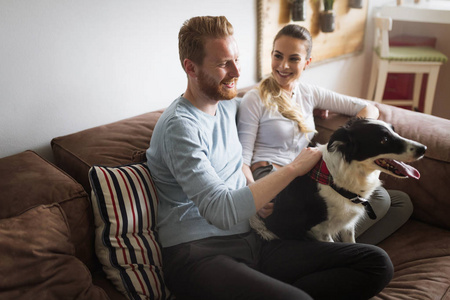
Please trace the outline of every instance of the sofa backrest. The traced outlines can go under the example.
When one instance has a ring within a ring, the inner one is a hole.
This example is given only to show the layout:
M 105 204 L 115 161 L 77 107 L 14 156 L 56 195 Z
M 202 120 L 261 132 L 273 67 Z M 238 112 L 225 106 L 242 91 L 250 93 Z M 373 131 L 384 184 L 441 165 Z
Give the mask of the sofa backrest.
M 88 178 L 88 171 L 93 165 L 116 166 L 128 164 L 142 161 L 145 156 L 145 151 L 149 146 L 153 130 L 163 110 L 158 110 L 105 125 L 99 126 L 72 134 L 55 138 L 51 142 L 52 149 L 56 164 L 81 184 L 90 196 L 91 189 Z
M 391 176 L 382 175 L 385 188 L 402 190 L 410 195 L 415 208 L 413 216 L 422 221 L 445 228 L 450 229 L 450 203 L 447 199 L 450 192 L 450 185 L 447 181 L 450 177 L 450 120 L 407 110 L 388 105 L 375 103 L 380 111 L 380 119 L 392 124 L 397 132 L 404 137 L 423 143 L 428 147 L 426 155 L 422 160 L 412 163 L 421 173 L 421 180 L 409 179 L 398 179 Z M 52 147 L 56 164 L 83 185 L 87 193 L 91 190 L 88 179 L 88 170 L 93 165 L 116 166 L 137 162 L 145 160 L 145 151 L 148 147 L 154 127 L 163 110 L 159 110 L 109 124 L 93 128 L 69 135 L 52 139 Z M 332 132 L 344 124 L 350 118 L 342 115 L 332 114 L 327 120 L 316 119 L 316 126 L 319 133 L 314 139 L 321 143 L 326 143 Z

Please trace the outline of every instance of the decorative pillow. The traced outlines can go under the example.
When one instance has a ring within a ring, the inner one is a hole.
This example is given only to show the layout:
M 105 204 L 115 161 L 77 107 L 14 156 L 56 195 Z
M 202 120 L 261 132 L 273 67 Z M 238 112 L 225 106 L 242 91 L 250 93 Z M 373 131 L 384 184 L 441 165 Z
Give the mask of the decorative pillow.
M 92 279 L 89 270 L 79 259 L 74 256 L 75 252 L 74 246 L 70 241 L 70 230 L 64 212 L 58 204 L 36 206 L 15 217 L 0 220 L 0 299 L 47 299 L 51 300 L 70 299 L 109 299 L 105 292 L 100 288 L 92 284 Z
M 139 163 L 130 165 L 115 167 L 93 166 L 89 172 L 89 176 L 92 189 L 92 200 L 96 229 L 96 253 L 108 278 L 113 282 L 118 290 L 126 295 L 131 299 L 166 299 L 170 296 L 163 280 L 161 250 L 155 230 L 158 200 L 153 182 L 146 163 Z

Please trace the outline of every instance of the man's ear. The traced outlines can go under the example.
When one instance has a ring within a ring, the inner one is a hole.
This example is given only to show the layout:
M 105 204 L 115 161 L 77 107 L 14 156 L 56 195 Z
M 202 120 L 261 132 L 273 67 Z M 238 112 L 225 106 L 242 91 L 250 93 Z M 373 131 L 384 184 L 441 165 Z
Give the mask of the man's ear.
M 185 71 L 189 77 L 196 78 L 197 78 L 197 69 L 198 69 L 195 63 L 189 59 L 184 59 L 183 63 Z

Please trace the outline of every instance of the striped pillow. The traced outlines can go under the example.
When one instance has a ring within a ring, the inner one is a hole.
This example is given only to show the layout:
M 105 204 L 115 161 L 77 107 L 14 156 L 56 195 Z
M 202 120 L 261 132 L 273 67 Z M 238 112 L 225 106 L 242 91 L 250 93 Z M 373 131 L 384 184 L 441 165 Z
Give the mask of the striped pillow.
M 117 289 L 131 299 L 169 299 L 169 293 L 164 284 L 162 270 L 162 262 L 161 251 L 155 228 L 158 200 L 153 182 L 146 163 L 139 163 L 130 165 L 115 167 L 93 166 L 89 172 L 90 183 L 92 188 L 92 203 L 94 214 L 96 230 L 95 250 L 98 257 L 108 278 L 112 281 Z

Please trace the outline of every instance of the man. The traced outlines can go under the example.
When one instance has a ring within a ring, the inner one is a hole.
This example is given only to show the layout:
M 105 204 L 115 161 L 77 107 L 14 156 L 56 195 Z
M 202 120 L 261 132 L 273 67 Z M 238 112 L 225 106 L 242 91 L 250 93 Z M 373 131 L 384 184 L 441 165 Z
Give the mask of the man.
M 158 230 L 163 249 L 163 265 L 167 287 L 179 298 L 211 299 L 366 299 L 378 293 L 392 278 L 392 265 L 385 252 L 375 246 L 309 241 L 280 241 L 263 242 L 249 227 L 248 219 L 267 204 L 296 177 L 306 174 L 321 157 L 317 149 L 307 148 L 290 164 L 248 186 L 242 170 L 242 154 L 235 123 L 238 106 L 236 85 L 240 72 L 238 47 L 233 37 L 233 27 L 225 17 L 195 17 L 185 22 L 179 32 L 179 46 L 180 60 L 187 75 L 188 83 L 186 91 L 167 108 L 159 120 L 154 130 L 150 147 L 147 152 L 148 163 L 159 196 Z

